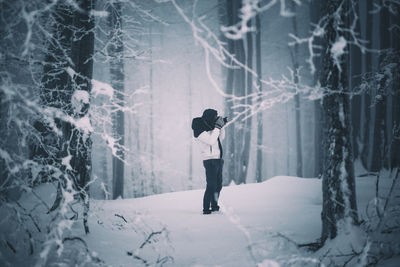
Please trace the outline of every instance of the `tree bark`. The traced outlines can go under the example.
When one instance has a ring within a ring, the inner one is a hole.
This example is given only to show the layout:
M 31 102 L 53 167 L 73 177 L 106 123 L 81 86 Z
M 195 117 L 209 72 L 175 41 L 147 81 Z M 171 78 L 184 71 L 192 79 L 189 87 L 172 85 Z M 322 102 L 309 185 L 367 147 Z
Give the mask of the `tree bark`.
M 322 231 L 321 238 L 322 244 L 328 239 L 335 238 L 342 227 L 351 225 L 357 223 L 357 211 L 355 189 L 355 183 L 351 142 L 351 125 L 349 115 L 349 102 L 345 65 L 346 64 L 340 63 L 341 71 L 332 58 L 331 51 L 332 46 L 340 37 L 339 33 L 336 31 L 338 23 L 337 17 L 334 15 L 342 1 L 335 0 L 324 3 L 325 13 L 330 18 L 325 30 L 323 54 L 323 70 L 321 74 L 320 80 L 322 87 L 326 89 L 326 94 L 323 99 L 324 133 L 323 139 L 325 156 L 324 163 L 323 180 L 322 184 L 323 188 L 323 208 L 321 216 L 322 222 Z M 346 12 L 346 7 L 344 4 L 341 9 L 341 18 Z M 338 59 L 343 60 L 343 55 Z
M 94 1 L 90 0 L 83 0 L 78 1 L 81 11 L 76 10 L 75 12 L 73 23 L 75 29 L 78 29 L 72 42 L 71 55 L 73 66 L 71 66 L 77 74 L 74 76 L 72 84 L 72 91 L 79 90 L 87 91 L 89 94 L 91 90 L 91 81 L 93 74 L 94 33 L 93 31 L 95 23 L 91 13 L 94 7 Z M 90 135 L 85 137 L 85 134 L 68 123 L 64 125 L 64 131 L 65 141 L 68 146 L 67 151 L 68 155 L 73 155 L 70 162 L 73 170 L 73 177 L 79 191 L 84 204 L 84 210 L 83 217 L 85 232 L 89 234 L 89 230 L 87 222 L 89 207 L 89 192 L 88 183 L 90 182 L 91 164 L 91 142 Z M 84 106 L 82 110 L 73 110 L 71 115 L 78 118 L 88 116 L 89 106 Z

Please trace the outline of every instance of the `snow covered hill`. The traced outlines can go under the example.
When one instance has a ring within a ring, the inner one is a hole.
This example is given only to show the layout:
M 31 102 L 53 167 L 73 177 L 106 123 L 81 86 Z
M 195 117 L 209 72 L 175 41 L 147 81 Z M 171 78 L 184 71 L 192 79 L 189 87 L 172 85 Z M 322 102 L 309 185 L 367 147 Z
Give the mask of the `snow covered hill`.
M 107 264 L 114 266 L 141 266 L 142 263 L 147 264 L 163 263 L 167 266 L 244 266 L 275 266 L 284 265 L 290 262 L 289 266 L 308 266 L 317 265 L 317 261 L 304 250 L 299 250 L 294 243 L 305 243 L 314 241 L 320 236 L 321 228 L 320 214 L 322 201 L 321 180 L 290 177 L 276 177 L 263 183 L 224 187 L 221 193 L 220 203 L 222 211 L 208 215 L 201 214 L 203 190 L 197 190 L 162 194 L 142 198 L 107 201 L 92 201 L 90 224 L 91 233 L 85 239 L 90 250 L 94 251 Z M 366 183 L 362 181 L 358 185 L 360 198 L 363 202 L 372 198 L 374 193 L 373 179 Z M 75 225 L 75 231 L 83 231 L 81 223 Z

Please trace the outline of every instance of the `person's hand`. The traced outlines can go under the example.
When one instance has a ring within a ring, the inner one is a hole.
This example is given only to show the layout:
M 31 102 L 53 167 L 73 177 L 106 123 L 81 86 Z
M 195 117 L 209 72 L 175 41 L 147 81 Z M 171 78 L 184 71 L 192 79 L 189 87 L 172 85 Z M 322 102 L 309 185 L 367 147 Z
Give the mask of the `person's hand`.
M 219 129 L 221 129 L 225 124 L 225 123 L 222 117 L 219 116 L 216 121 L 215 123 L 215 127 Z

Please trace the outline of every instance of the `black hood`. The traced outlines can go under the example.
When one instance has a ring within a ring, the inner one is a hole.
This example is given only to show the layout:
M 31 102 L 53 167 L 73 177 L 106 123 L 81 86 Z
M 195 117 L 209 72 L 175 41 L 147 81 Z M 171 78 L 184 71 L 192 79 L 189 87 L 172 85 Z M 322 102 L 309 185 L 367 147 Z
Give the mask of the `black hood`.
M 197 138 L 202 132 L 207 131 L 206 125 L 201 117 L 197 117 L 192 120 L 192 128 L 194 133 L 194 137 Z
M 192 128 L 194 132 L 194 137 L 197 138 L 202 132 L 207 131 L 213 130 L 215 127 L 215 123 L 217 115 L 217 111 L 212 109 L 206 109 L 203 113 L 202 117 L 198 117 L 193 119 L 192 122 Z
M 206 122 L 204 123 L 208 126 L 209 130 L 213 130 L 215 128 L 215 124 L 217 117 L 218 114 L 216 110 L 212 109 L 207 109 L 203 112 L 202 119 Z

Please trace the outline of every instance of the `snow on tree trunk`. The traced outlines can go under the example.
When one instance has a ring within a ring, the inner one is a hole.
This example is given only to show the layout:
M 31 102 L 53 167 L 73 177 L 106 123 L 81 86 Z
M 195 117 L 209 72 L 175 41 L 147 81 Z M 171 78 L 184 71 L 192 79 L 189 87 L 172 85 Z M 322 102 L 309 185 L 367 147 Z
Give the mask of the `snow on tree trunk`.
M 109 5 L 109 16 L 110 38 L 109 55 L 111 56 L 110 63 L 110 78 L 111 84 L 115 91 L 115 95 L 117 100 L 117 104 L 121 107 L 124 107 L 124 75 L 123 48 L 122 17 L 122 3 L 117 1 Z M 113 178 L 113 199 L 124 196 L 124 152 L 123 147 L 125 143 L 124 128 L 124 112 L 120 109 L 113 111 L 113 130 L 114 138 L 118 139 L 117 143 L 118 149 L 112 160 Z
M 88 115 L 89 107 L 89 92 L 91 91 L 93 71 L 94 35 L 93 31 L 95 23 L 91 13 L 94 7 L 94 1 L 90 0 L 82 0 L 78 2 L 81 9 L 74 12 L 74 18 L 73 23 L 74 27 L 77 31 L 72 42 L 71 57 L 75 74 L 71 76 L 73 80 L 72 88 L 78 101 L 82 102 L 81 105 L 75 105 L 75 109 L 72 114 L 78 121 L 82 122 L 81 127 L 77 128 L 78 125 L 64 124 L 63 131 L 66 140 L 69 140 L 69 146 L 67 150 L 68 155 L 73 155 L 70 163 L 74 173 L 74 180 L 77 185 L 84 204 L 84 221 L 85 233 L 90 232 L 87 224 L 89 205 L 89 192 L 88 183 L 90 182 L 91 166 L 91 141 L 90 137 L 91 127 Z M 87 93 L 82 93 L 83 90 Z
M 73 181 L 73 189 L 78 191 L 84 206 L 84 223 L 85 233 L 89 232 L 87 221 L 89 207 L 88 184 L 90 180 L 91 166 L 91 141 L 90 134 L 93 130 L 89 117 L 89 95 L 93 70 L 94 32 L 93 34 L 94 20 L 90 13 L 93 8 L 93 1 L 89 0 L 77 1 L 77 9 L 71 11 L 68 6 L 63 3 L 57 3 L 54 8 L 53 15 L 55 19 L 53 26 L 53 38 L 48 39 L 48 50 L 45 57 L 46 64 L 43 70 L 43 76 L 41 80 L 40 99 L 45 111 L 61 109 L 64 113 L 54 121 L 56 125 L 49 125 L 47 121 L 35 121 L 35 128 L 40 131 L 44 138 L 51 140 L 50 143 L 40 145 L 51 147 L 52 152 L 44 147 L 39 149 L 45 153 L 39 156 L 48 161 L 39 163 L 60 166 L 65 171 L 67 179 L 59 181 L 64 188 Z M 57 209 L 61 202 L 56 201 L 51 210 Z M 59 193 L 57 199 L 66 198 Z M 51 180 L 52 175 L 43 175 Z M 61 130 L 62 134 L 55 132 Z
M 339 231 L 344 229 L 357 222 L 357 210 L 355 194 L 355 184 L 350 131 L 351 133 L 349 102 L 345 66 L 342 61 L 344 57 L 344 50 L 347 44 L 343 36 L 340 36 L 336 30 L 341 17 L 346 11 L 346 5 L 340 5 L 342 1 L 336 0 L 325 2 L 325 10 L 329 20 L 325 29 L 325 35 L 323 52 L 322 56 L 323 60 L 322 65 L 323 69 L 320 78 L 321 85 L 325 88 L 326 94 L 323 99 L 324 132 L 323 136 L 324 140 L 324 149 L 323 192 L 322 229 L 322 243 L 337 236 Z

